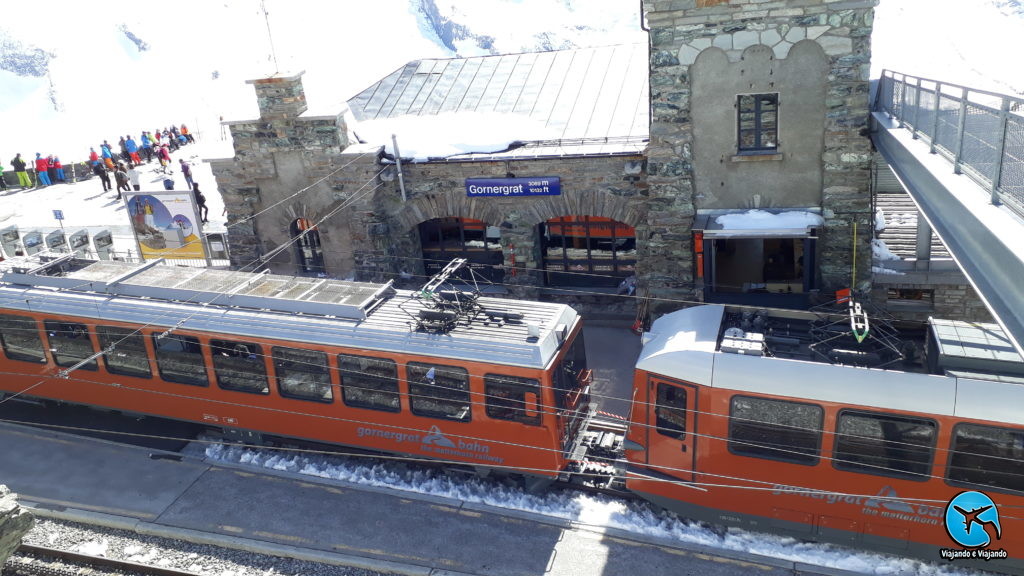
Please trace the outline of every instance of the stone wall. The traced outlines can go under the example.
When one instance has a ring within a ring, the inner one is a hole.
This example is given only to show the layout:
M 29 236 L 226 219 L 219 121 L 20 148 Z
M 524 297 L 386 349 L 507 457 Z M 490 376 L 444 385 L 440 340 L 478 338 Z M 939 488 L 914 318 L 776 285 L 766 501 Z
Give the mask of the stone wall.
M 19 506 L 16 499 L 16 494 L 12 493 L 6 486 L 0 484 L 0 567 L 2 567 L 8 557 L 21 543 L 23 536 L 34 526 L 34 517 L 27 511 Z
M 393 166 L 385 168 L 381 187 L 371 195 L 362 197 L 353 206 L 352 238 L 357 277 L 368 280 L 382 280 L 403 272 L 417 276 L 424 274 L 418 231 L 418 224 L 436 218 L 455 217 L 476 219 L 500 228 L 505 267 L 513 266 L 511 249 L 515 248 L 516 275 L 506 274 L 504 282 L 514 296 L 535 298 L 543 281 L 540 275 L 541 249 L 537 241 L 537 225 L 555 217 L 577 215 L 607 217 L 637 228 L 638 252 L 642 251 L 642 228 L 646 221 L 646 187 L 642 172 L 643 158 L 639 156 L 593 156 L 506 161 L 434 162 L 402 164 L 407 198 L 403 201 Z M 561 196 L 470 198 L 466 194 L 465 179 L 479 177 L 504 178 L 509 172 L 521 177 L 558 176 L 561 181 Z M 346 172 L 344 186 L 354 186 L 371 171 L 365 168 Z M 638 253 L 638 266 L 645 261 Z M 638 268 L 638 274 L 650 273 Z
M 715 166 L 696 163 L 694 148 L 702 135 L 695 133 L 693 118 L 698 102 L 693 101 L 693 65 L 705 51 L 717 51 L 728 63 L 735 64 L 758 52 L 768 61 L 787 59 L 793 46 L 802 41 L 814 41 L 826 57 L 821 155 L 813 174 L 798 174 L 799 179 L 820 178 L 819 205 L 826 222 L 819 234 L 820 286 L 829 291 L 850 284 L 854 245 L 861 254 L 870 254 L 870 144 L 867 133 L 871 27 L 876 0 L 813 1 L 801 0 L 644 0 L 643 7 L 650 38 L 651 141 L 647 152 L 651 211 L 658 218 L 649 222 L 651 235 L 650 266 L 662 272 L 650 277 L 651 287 L 659 295 L 684 298 L 693 292 L 693 255 L 689 231 L 701 199 L 695 188 L 695 174 Z M 857 259 L 858 288 L 870 287 L 870 258 Z M 757 169 L 779 171 L 771 162 L 757 162 L 746 178 L 757 179 Z M 719 207 L 748 208 L 741 191 L 729 195 L 739 205 Z M 720 95 L 718 106 L 733 107 L 734 93 Z M 731 74 L 746 74 L 747 66 L 740 65 Z M 768 86 L 782 92 L 786 87 Z M 784 141 L 779 150 L 785 154 Z M 761 199 L 770 204 L 774 198 Z
M 229 239 L 232 265 L 250 270 L 264 260 L 273 272 L 294 273 L 295 248 L 278 249 L 291 239 L 290 225 L 299 217 L 317 222 L 343 204 L 343 194 L 331 187 L 327 176 L 342 169 L 337 163 L 339 155 L 349 144 L 343 110 L 331 116 L 303 116 L 307 108 L 300 74 L 248 81 L 255 87 L 260 113 L 259 119 L 227 122 L 234 145 L 234 158 L 209 160 L 229 217 Z M 328 254 L 328 265 L 337 268 L 352 265 L 344 253 Z M 313 191 L 294 202 L 284 200 L 304 188 Z M 249 220 L 252 215 L 263 210 L 268 210 L 254 220 Z

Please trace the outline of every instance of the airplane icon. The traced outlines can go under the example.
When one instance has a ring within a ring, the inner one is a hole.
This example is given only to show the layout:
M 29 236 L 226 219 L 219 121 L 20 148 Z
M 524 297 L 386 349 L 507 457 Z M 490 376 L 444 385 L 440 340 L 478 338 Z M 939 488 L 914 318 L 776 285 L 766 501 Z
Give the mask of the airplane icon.
M 984 531 L 986 523 L 993 525 L 996 531 L 996 539 L 1001 539 L 1000 529 L 997 523 L 987 520 L 978 519 L 979 515 L 992 508 L 992 505 L 985 506 L 968 511 L 954 504 L 953 508 L 964 517 L 964 522 L 966 533 L 970 535 L 972 524 L 977 523 Z

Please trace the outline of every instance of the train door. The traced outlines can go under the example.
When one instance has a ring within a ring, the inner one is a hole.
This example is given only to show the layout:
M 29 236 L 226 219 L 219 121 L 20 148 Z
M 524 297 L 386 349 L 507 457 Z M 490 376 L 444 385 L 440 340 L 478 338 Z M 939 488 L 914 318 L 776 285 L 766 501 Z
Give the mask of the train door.
M 648 408 L 651 412 L 649 420 L 653 425 L 648 428 L 647 447 L 648 463 L 657 472 L 687 481 L 694 481 L 694 468 L 696 461 L 696 430 L 697 386 L 657 376 L 651 375 L 648 378 L 649 399 Z

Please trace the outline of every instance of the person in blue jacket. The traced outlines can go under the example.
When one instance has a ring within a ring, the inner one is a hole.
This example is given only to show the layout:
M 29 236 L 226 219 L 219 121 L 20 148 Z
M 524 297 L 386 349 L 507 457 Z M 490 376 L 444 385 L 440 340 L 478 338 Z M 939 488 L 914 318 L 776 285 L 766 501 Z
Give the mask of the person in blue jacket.
M 148 132 L 143 131 L 140 138 L 142 154 L 146 156 L 146 162 L 148 163 L 152 160 L 153 152 L 153 144 Z
M 126 149 L 128 153 L 132 164 L 141 164 L 142 162 L 139 156 L 138 151 L 138 146 L 134 139 L 128 134 L 125 141 Z

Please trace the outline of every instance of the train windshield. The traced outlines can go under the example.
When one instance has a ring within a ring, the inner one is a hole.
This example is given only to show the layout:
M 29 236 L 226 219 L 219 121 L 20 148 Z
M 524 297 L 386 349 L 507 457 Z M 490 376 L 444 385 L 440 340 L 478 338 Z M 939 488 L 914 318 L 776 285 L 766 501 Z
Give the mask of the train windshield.
M 554 382 L 557 404 L 558 408 L 566 408 L 568 395 L 586 385 L 585 373 L 587 369 L 587 363 L 583 332 L 581 330 L 570 344 L 555 374 Z

